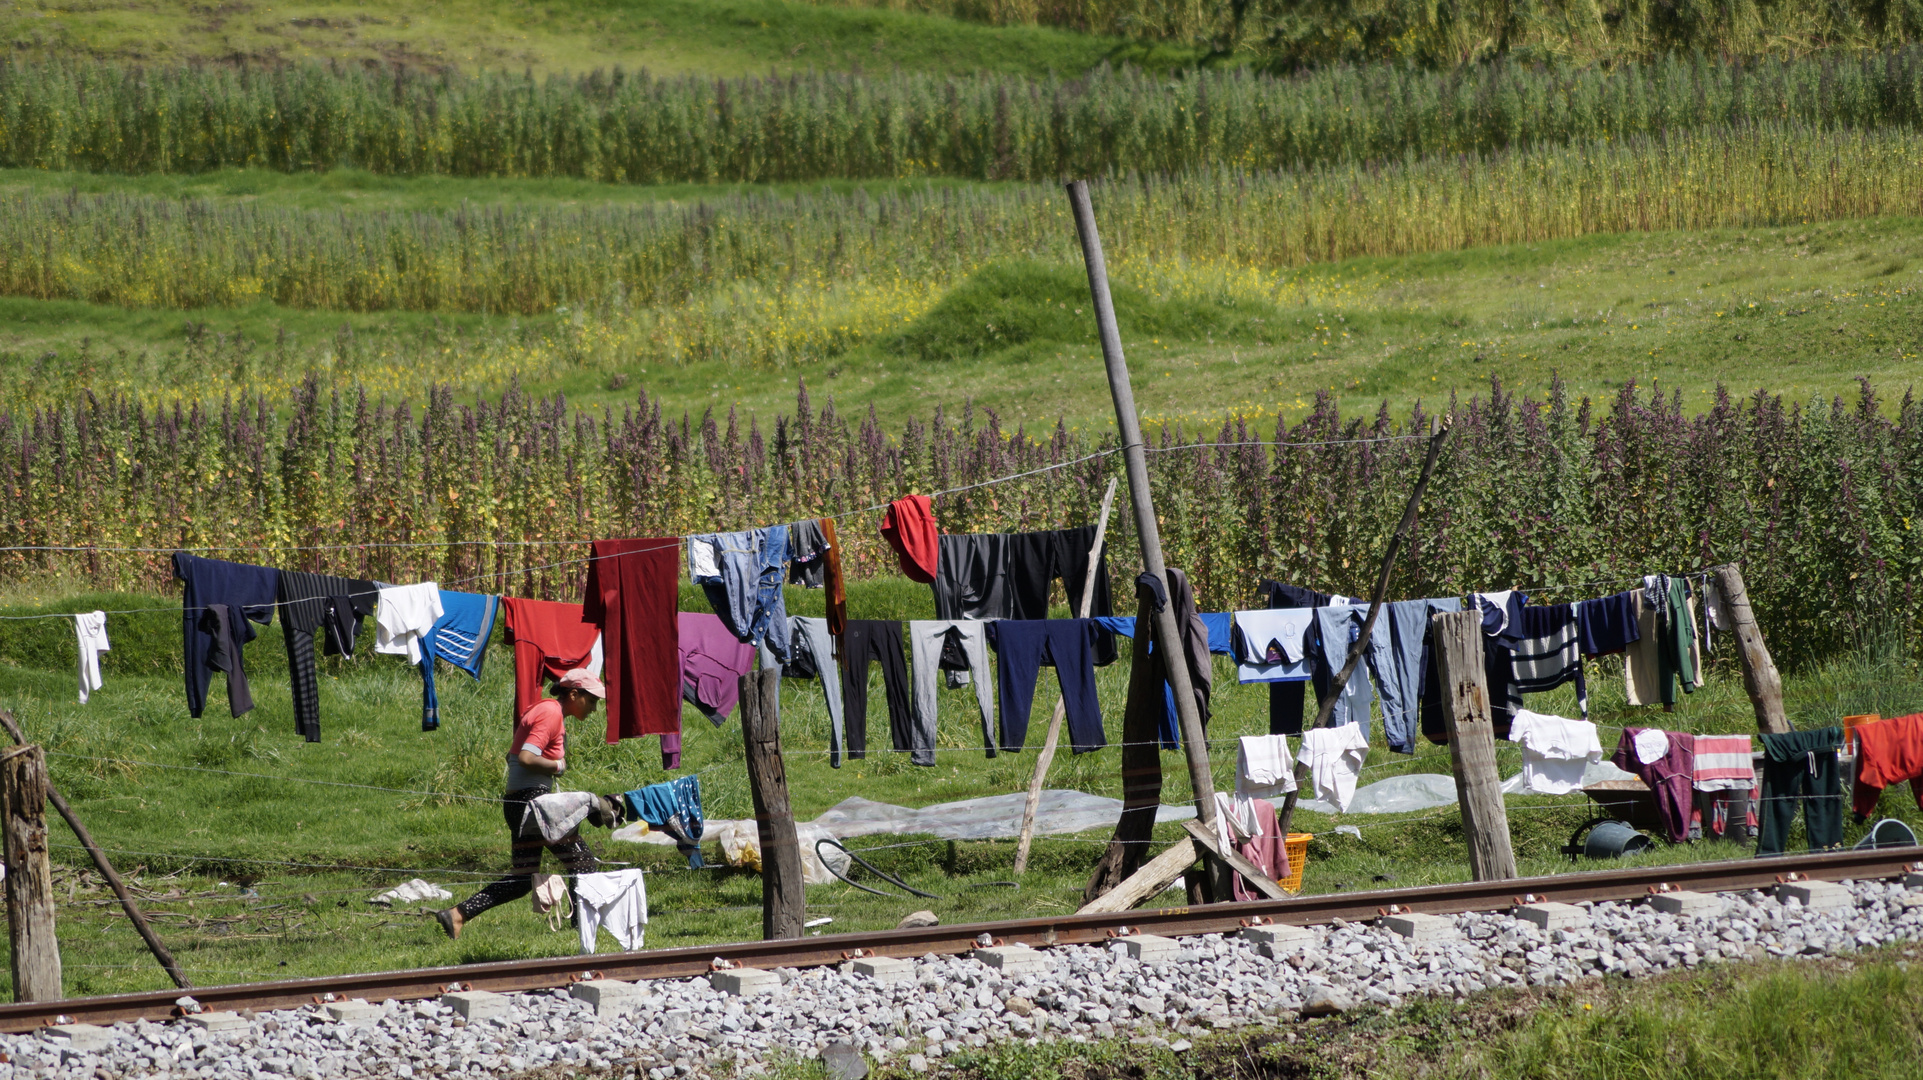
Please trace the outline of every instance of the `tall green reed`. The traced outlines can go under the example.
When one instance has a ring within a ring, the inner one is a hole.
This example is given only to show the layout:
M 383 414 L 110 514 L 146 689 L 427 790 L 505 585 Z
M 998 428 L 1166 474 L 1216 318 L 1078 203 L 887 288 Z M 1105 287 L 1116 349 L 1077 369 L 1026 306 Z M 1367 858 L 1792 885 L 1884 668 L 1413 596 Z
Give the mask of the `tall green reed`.
M 1913 126 L 1923 119 L 1923 48 L 1909 46 L 1882 53 L 1830 53 L 1792 60 L 1733 61 L 1694 56 L 1612 66 L 1502 62 L 1429 71 L 1400 64 L 1338 65 L 1278 79 L 1241 70 L 1193 72 L 1176 79 L 1108 69 L 1051 79 L 838 74 L 713 79 L 614 72 L 571 78 L 302 66 L 258 70 L 206 66 L 124 67 L 86 61 L 0 63 L 0 166 L 119 173 L 195 173 L 224 167 L 316 172 L 348 165 L 381 174 L 576 178 L 625 183 L 764 181 L 934 176 L 1042 180 L 1123 171 L 1173 173 L 1218 166 L 1261 171 L 1635 136 L 1713 125 L 1793 122 L 1820 129 Z

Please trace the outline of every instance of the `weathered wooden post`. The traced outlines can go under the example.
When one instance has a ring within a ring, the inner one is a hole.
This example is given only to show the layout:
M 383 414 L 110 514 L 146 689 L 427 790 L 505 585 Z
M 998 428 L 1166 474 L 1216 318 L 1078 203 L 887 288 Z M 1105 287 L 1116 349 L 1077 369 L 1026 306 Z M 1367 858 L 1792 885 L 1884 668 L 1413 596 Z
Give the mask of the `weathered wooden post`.
M 113 890 L 126 914 L 155 958 L 179 988 L 191 988 L 192 984 L 185 976 L 170 953 L 160 941 L 111 863 L 58 791 L 48 779 L 46 789 L 47 797 L 88 852 L 96 867 Z M 26 745 L 24 734 L 11 714 L 0 708 L 0 726 L 20 745 Z
M 765 940 L 802 937 L 805 915 L 805 888 L 797 832 L 787 789 L 778 729 L 778 698 L 781 672 L 775 668 L 764 668 L 741 677 L 739 694 L 747 765 L 757 823 L 763 885 L 763 928 Z
M 61 962 L 57 942 L 45 813 L 48 785 L 45 756 L 38 744 L 11 748 L 0 755 L 0 798 L 4 798 L 6 891 L 11 951 L 11 968 L 16 1002 L 62 1000 L 63 996 Z
M 1733 563 L 1715 568 L 1713 572 L 1737 637 L 1745 686 L 1757 719 L 1759 730 L 1764 733 L 1786 733 L 1792 730 L 1784 711 L 1781 677 L 1767 648 L 1749 601 L 1740 567 Z
M 1433 634 L 1450 735 L 1450 752 L 1473 879 L 1481 882 L 1518 877 L 1496 762 L 1490 698 L 1483 662 L 1484 645 L 1480 612 L 1470 611 L 1432 615 Z

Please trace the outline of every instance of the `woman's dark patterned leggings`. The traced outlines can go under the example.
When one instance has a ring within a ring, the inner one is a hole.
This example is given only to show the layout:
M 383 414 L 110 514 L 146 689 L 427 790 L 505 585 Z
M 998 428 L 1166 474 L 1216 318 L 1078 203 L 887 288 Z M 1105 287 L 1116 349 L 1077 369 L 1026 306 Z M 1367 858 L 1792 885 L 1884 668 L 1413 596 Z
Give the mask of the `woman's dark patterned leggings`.
M 570 876 L 595 872 L 599 862 L 583 839 L 575 831 L 557 843 L 547 844 L 536 829 L 530 836 L 521 836 L 521 825 L 529 802 L 547 791 L 539 788 L 529 788 L 506 793 L 503 802 L 503 810 L 511 841 L 511 869 L 507 875 L 486 886 L 457 906 L 464 921 L 493 907 L 527 897 L 533 890 L 533 876 L 539 867 L 543 848 L 551 850 Z

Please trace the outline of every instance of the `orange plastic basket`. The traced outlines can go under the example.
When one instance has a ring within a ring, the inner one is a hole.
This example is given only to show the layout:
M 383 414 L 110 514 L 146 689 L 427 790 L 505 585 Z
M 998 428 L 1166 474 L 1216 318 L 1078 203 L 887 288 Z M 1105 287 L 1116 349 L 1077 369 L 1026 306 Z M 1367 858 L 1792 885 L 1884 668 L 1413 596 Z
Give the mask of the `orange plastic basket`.
M 1313 838 L 1313 834 L 1292 832 L 1286 836 L 1285 845 L 1289 867 L 1289 875 L 1279 881 L 1283 889 L 1292 894 L 1298 894 L 1301 890 L 1309 843 Z
M 1881 717 L 1877 714 L 1862 714 L 1842 717 L 1842 726 L 1844 731 L 1843 748 L 1845 753 L 1853 752 L 1854 729 L 1859 726 L 1880 721 Z

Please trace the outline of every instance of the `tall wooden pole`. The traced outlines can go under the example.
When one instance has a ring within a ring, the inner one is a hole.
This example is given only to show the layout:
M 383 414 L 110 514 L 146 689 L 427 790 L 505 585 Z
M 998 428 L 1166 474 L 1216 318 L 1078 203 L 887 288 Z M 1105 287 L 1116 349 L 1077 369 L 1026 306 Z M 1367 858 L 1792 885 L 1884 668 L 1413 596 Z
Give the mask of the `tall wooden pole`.
M 1337 700 L 1343 694 L 1371 639 L 1401 547 L 1412 535 L 1420 506 L 1450 428 L 1447 418 L 1439 422 L 1431 418 L 1431 434 L 1424 462 L 1397 529 L 1387 545 L 1365 621 L 1355 641 L 1351 643 L 1344 665 L 1332 682 L 1330 692 L 1319 705 L 1311 730 L 1325 726 L 1331 717 Z M 1279 828 L 1285 839 L 1289 833 L 1302 782 L 1306 777 L 1306 771 L 1297 767 L 1297 788 L 1287 793 L 1279 813 Z
M 1782 696 L 1782 680 L 1767 647 L 1749 601 L 1740 567 L 1733 563 L 1715 568 L 1712 572 L 1732 620 L 1739 647 L 1738 651 L 1743 673 L 1745 688 L 1752 703 L 1760 731 L 1764 733 L 1786 733 L 1792 730 L 1786 716 Z
M 127 916 L 151 952 L 178 988 L 188 989 L 193 986 L 178 966 L 170 952 L 160 941 L 115 869 L 63 797 L 49 781 L 46 790 L 47 797 L 86 850 L 97 868 L 114 892 Z M 24 734 L 10 712 L 0 708 L 0 724 L 17 745 L 25 745 Z
M 1509 879 L 1518 876 L 1496 764 L 1491 705 L 1483 661 L 1484 644 L 1480 613 L 1473 610 L 1432 615 L 1433 634 L 1450 735 L 1450 752 L 1472 875 L 1478 881 Z
M 63 996 L 61 961 L 56 934 L 45 810 L 48 785 L 44 753 L 37 744 L 12 748 L 0 755 L 0 799 L 4 800 L 4 848 L 7 873 L 6 892 L 11 954 L 11 969 L 16 1002 L 61 1000 Z
M 802 937 L 805 915 L 805 888 L 797 832 L 788 793 L 778 731 L 778 700 L 780 677 L 779 668 L 764 668 L 740 677 L 739 693 L 748 772 L 760 843 L 763 892 L 763 927 L 765 940 Z
M 1024 874 L 1032 843 L 1034 822 L 1047 772 L 1057 749 L 1065 714 L 1065 700 L 1058 695 L 1052 714 L 1045 741 L 1037 758 L 1033 776 L 1028 789 L 1012 872 L 1018 876 Z M 1089 617 L 1093 591 L 1101 565 L 1101 556 L 1117 481 L 1111 476 L 1103 498 L 1097 529 L 1090 552 L 1088 568 L 1076 618 L 1085 619 Z
M 1160 582 L 1165 596 L 1169 595 L 1163 554 L 1146 465 L 1144 444 L 1108 285 L 1104 256 L 1085 180 L 1066 184 L 1085 260 L 1094 311 L 1117 421 L 1130 497 L 1146 572 Z M 1154 614 L 1153 633 L 1164 658 L 1184 745 L 1195 803 L 1201 822 L 1213 826 L 1215 818 L 1214 786 L 1206 739 L 1186 665 L 1180 661 L 1183 649 L 1172 604 L 1165 604 Z

